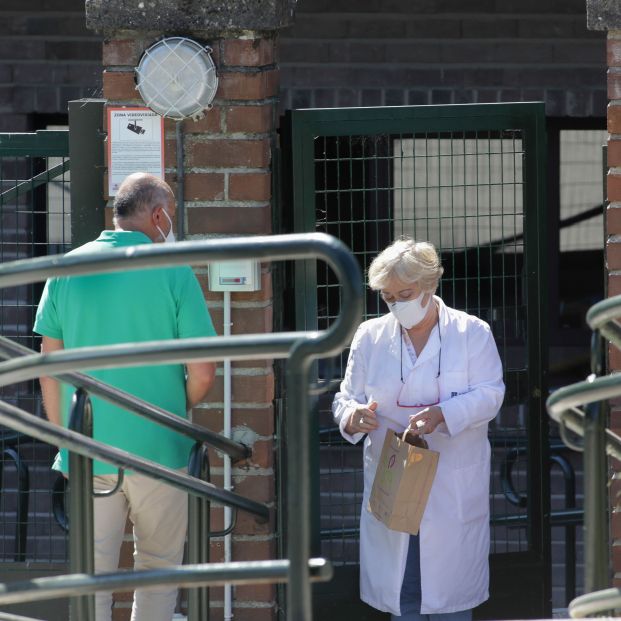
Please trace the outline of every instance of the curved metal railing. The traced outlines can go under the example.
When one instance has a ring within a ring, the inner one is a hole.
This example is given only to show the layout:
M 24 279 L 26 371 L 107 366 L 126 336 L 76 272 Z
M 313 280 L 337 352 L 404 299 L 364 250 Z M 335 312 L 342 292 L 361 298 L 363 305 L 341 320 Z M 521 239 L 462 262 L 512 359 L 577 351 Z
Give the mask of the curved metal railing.
M 609 568 L 608 513 L 608 475 L 606 455 L 621 460 L 621 437 L 606 426 L 607 422 L 606 401 L 621 396 L 621 374 L 604 376 L 604 355 L 606 340 L 621 349 L 621 295 L 605 300 L 591 307 L 587 314 L 587 323 L 594 331 L 591 348 L 591 375 L 584 381 L 561 388 L 550 395 L 546 403 L 549 416 L 559 423 L 562 438 L 569 447 L 584 453 L 585 594 L 573 600 L 568 607 L 571 617 L 583 617 L 621 608 L 621 594 L 619 590 L 606 588 L 610 585 Z
M 609 588 L 580 596 L 576 598 L 569 604 L 568 611 L 572 618 L 582 618 L 590 616 L 600 616 L 602 612 L 617 610 L 621 609 L 621 589 Z
M 325 234 L 310 234 L 228 239 L 180 243 L 173 245 L 148 245 L 115 249 L 95 255 L 75 255 L 37 258 L 0 265 L 0 289 L 37 282 L 47 278 L 194 264 L 209 261 L 242 259 L 275 260 L 322 259 L 332 268 L 342 287 L 341 313 L 328 330 L 158 341 L 58 351 L 48 354 L 36 354 L 0 338 L 0 387 L 42 376 L 52 376 L 127 407 L 136 413 L 228 452 L 237 451 L 240 458 L 248 455 L 245 447 L 231 445 L 222 438 L 209 433 L 164 411 L 80 374 L 78 370 L 193 361 L 242 360 L 261 358 L 287 358 L 287 389 L 288 411 L 295 413 L 288 421 L 287 488 L 288 497 L 287 524 L 289 533 L 287 559 L 237 564 L 230 571 L 221 567 L 219 575 L 213 565 L 199 565 L 190 570 L 176 568 L 145 577 L 135 572 L 123 572 L 122 578 L 104 574 L 89 577 L 79 594 L 111 589 L 119 579 L 125 589 L 132 589 L 144 579 L 150 584 L 218 584 L 225 582 L 287 581 L 287 619 L 299 621 L 312 620 L 310 579 L 329 579 L 330 565 L 321 559 L 309 562 L 310 540 L 310 485 L 308 397 L 309 371 L 313 360 L 338 354 L 348 345 L 361 318 L 363 293 L 359 266 L 343 243 Z M 103 461 L 157 478 L 186 491 L 197 498 L 212 500 L 268 518 L 268 507 L 194 478 L 103 444 L 73 430 L 61 428 L 0 400 L 0 425 L 70 450 L 74 455 Z M 48 596 L 52 587 L 62 591 L 62 584 L 73 584 L 66 593 L 78 594 L 78 588 L 67 576 L 10 585 L 0 585 L 0 605 L 8 603 L 3 593 L 13 602 Z M 196 571 L 196 579 L 188 578 L 192 571 Z
M 97 396 L 128 411 L 162 424 L 179 433 L 187 436 L 198 442 L 204 442 L 210 446 L 227 454 L 235 461 L 243 460 L 250 456 L 250 449 L 244 445 L 171 413 L 157 406 L 83 373 L 73 372 L 56 375 L 59 380 L 85 390 L 90 394 Z M 12 341 L 6 337 L 0 336 L 0 359 L 9 359 L 22 356 L 36 354 L 35 351 Z

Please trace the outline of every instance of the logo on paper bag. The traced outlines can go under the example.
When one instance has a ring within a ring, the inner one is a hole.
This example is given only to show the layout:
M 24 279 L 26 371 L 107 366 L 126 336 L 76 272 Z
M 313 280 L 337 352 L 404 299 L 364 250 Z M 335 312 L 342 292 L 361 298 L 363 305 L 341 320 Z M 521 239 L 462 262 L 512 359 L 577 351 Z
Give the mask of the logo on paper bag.
M 411 451 L 413 452 L 410 452 L 407 459 L 407 463 L 409 464 L 413 464 L 419 462 L 423 460 L 423 456 L 421 453 L 415 452 Z

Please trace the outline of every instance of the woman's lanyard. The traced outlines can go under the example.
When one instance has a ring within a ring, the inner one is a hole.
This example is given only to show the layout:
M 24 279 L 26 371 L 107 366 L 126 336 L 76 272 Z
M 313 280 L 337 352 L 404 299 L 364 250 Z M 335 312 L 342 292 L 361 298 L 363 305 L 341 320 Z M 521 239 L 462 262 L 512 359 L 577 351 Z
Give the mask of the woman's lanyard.
M 406 335 L 402 332 L 400 333 L 401 339 L 401 376 L 402 388 L 397 397 L 397 406 L 403 408 L 411 408 L 422 409 L 439 404 L 438 400 L 432 403 L 425 403 L 409 404 L 402 402 L 400 396 L 406 383 L 403 377 L 403 340 Z M 440 375 L 441 347 L 441 338 L 438 326 L 438 338 L 440 342 L 440 347 L 438 353 L 438 367 L 437 374 L 435 377 L 437 383 L 439 379 Z M 439 395 L 435 398 L 439 400 Z M 409 351 L 407 355 L 411 355 Z

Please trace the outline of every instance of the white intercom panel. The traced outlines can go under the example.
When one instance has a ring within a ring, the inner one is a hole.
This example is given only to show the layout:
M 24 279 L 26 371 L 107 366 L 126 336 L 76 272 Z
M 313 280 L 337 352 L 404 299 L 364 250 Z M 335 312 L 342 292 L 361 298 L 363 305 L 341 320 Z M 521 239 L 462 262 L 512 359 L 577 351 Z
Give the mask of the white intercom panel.
M 261 285 L 260 262 L 251 260 L 236 260 L 232 261 L 216 262 L 209 264 L 209 290 L 214 291 L 244 292 L 260 290 Z

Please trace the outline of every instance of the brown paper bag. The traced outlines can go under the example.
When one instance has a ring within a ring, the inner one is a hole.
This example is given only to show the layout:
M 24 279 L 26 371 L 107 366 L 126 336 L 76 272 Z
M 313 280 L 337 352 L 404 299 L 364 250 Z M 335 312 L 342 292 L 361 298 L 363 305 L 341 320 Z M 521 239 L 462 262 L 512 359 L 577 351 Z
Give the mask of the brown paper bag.
M 418 535 L 419 528 L 437 468 L 439 453 L 431 450 L 414 446 L 405 441 L 407 430 L 401 436 L 391 429 L 387 429 L 385 438 L 370 497 L 369 507 L 374 516 L 392 530 Z

